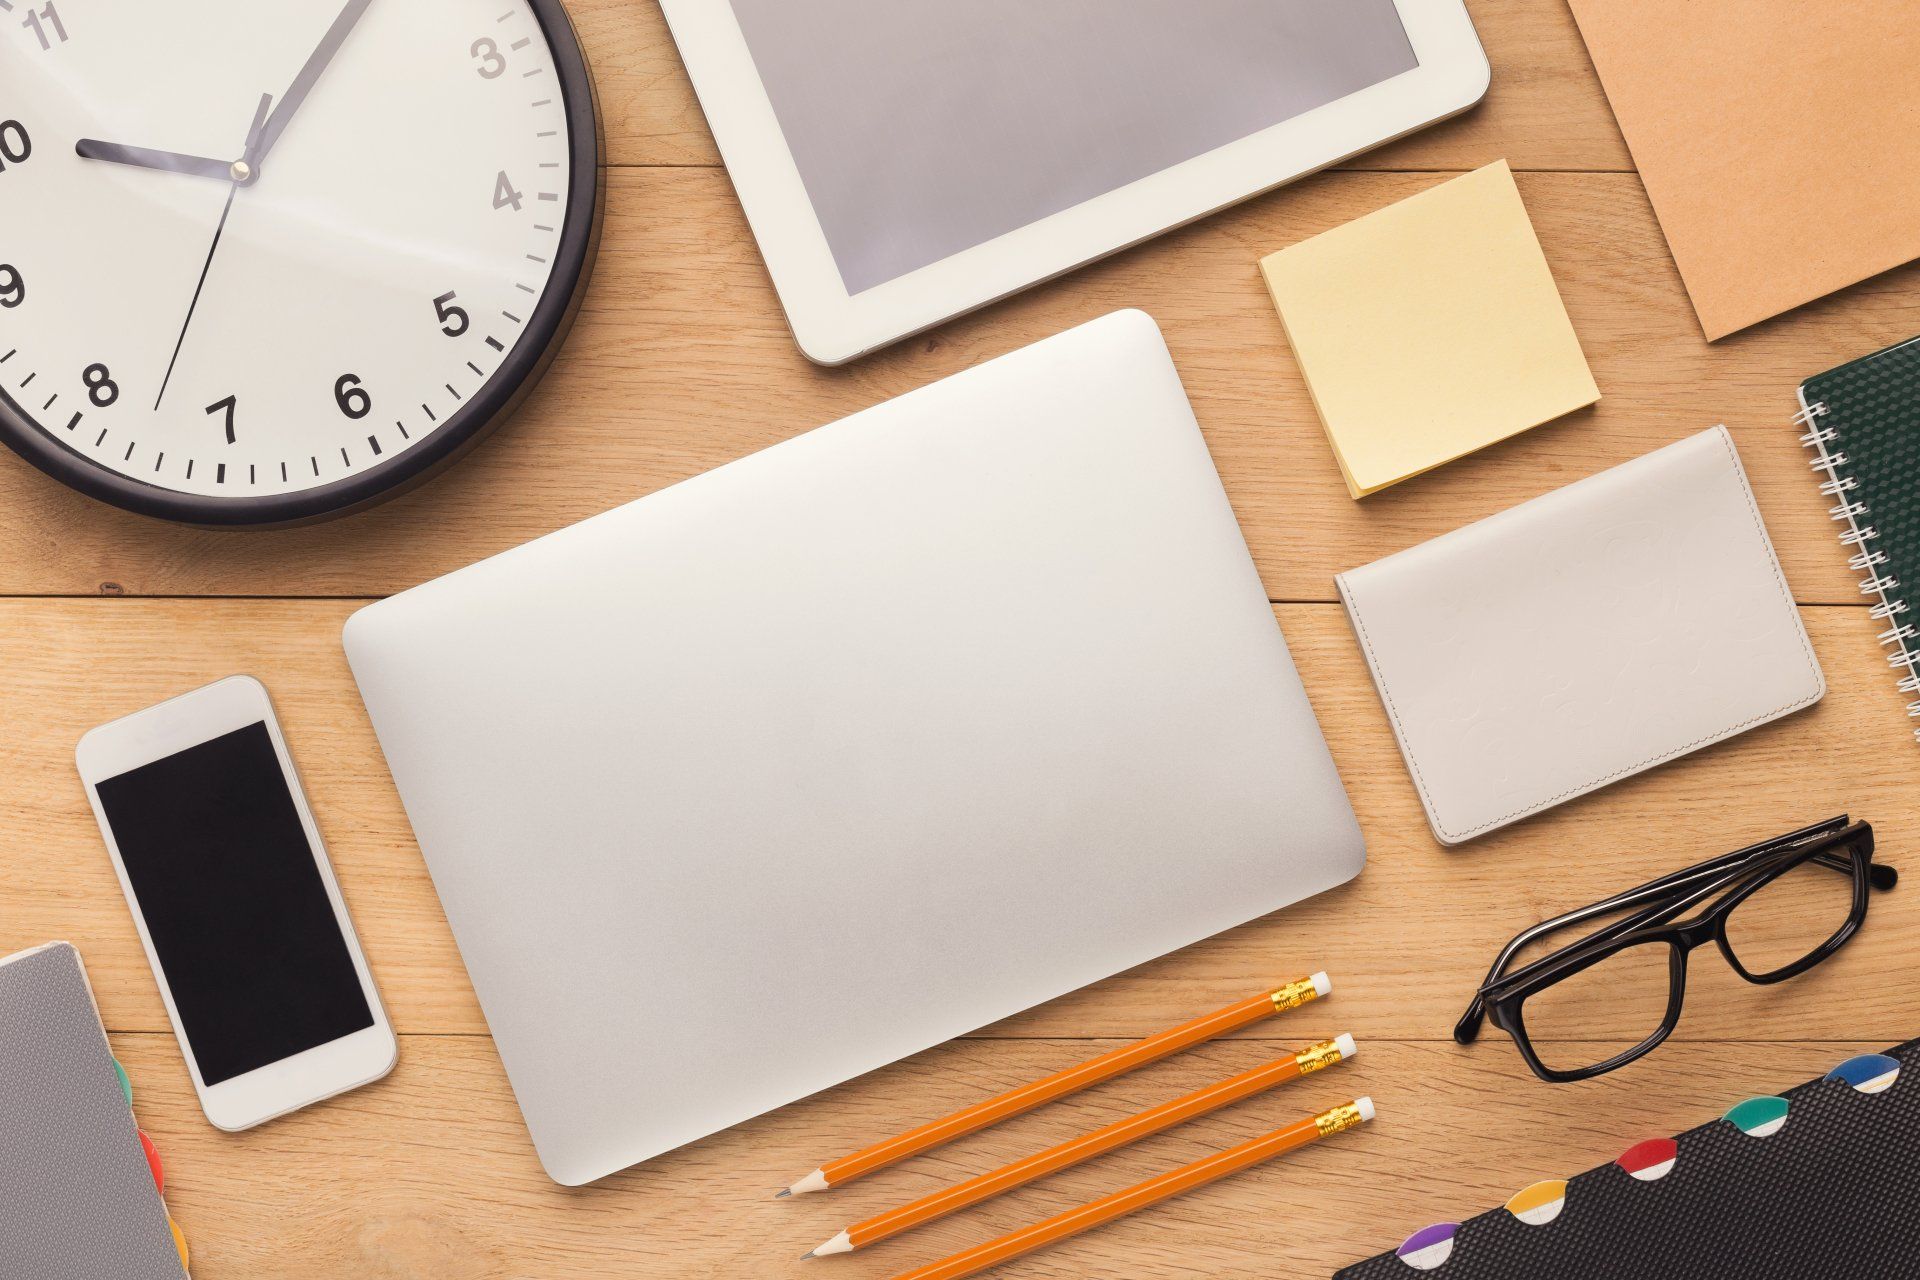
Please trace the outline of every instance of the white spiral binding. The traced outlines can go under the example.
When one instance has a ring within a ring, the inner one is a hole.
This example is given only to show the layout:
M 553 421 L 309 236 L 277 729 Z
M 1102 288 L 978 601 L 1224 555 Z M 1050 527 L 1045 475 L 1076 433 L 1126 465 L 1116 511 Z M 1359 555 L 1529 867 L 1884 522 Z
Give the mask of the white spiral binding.
M 1870 512 L 1863 501 L 1843 499 L 1828 509 L 1829 519 L 1846 522 L 1847 529 L 1838 537 L 1843 546 L 1856 549 L 1847 562 L 1854 572 L 1865 574 L 1859 586 L 1860 593 L 1880 598 L 1868 613 L 1876 621 L 1889 622 L 1908 612 L 1908 603 L 1890 594 L 1900 586 L 1899 579 L 1878 571 L 1888 562 L 1886 552 L 1865 547 L 1879 536 L 1875 527 L 1865 522 Z M 1828 478 L 1819 486 L 1822 496 L 1836 499 L 1857 489 L 1858 478 L 1838 471 L 1849 462 L 1846 452 L 1827 449 L 1837 438 L 1837 429 L 1817 422 L 1830 412 L 1824 402 L 1805 403 L 1793 420 L 1794 426 L 1807 428 L 1800 437 L 1801 444 L 1817 455 L 1808 461 L 1811 469 L 1825 472 Z M 1897 621 L 1877 636 L 1882 646 L 1895 646 L 1886 656 L 1889 667 L 1903 672 L 1897 687 L 1904 695 L 1920 694 L 1920 626 Z M 1908 718 L 1920 719 L 1920 697 L 1906 706 Z M 1915 738 L 1920 740 L 1920 728 L 1914 729 Z

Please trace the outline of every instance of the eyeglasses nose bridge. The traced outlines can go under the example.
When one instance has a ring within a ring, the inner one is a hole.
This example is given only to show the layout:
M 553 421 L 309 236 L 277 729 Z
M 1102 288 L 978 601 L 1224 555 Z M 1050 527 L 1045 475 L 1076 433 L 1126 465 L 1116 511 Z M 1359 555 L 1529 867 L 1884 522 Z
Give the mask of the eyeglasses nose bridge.
M 1686 954 L 1709 941 L 1717 941 L 1724 947 L 1724 916 L 1716 912 L 1705 918 L 1695 920 L 1677 927 L 1672 935 L 1679 944 L 1678 948 L 1684 960 Z

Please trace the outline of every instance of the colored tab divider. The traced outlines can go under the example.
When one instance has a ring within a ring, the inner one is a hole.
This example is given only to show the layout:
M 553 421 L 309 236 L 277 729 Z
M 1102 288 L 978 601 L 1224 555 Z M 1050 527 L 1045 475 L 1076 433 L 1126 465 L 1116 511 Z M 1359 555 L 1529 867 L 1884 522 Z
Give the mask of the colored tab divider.
M 1516 1194 L 1505 1206 L 1519 1221 L 1532 1226 L 1546 1225 L 1558 1217 L 1565 1207 L 1567 1184 L 1566 1180 L 1549 1180 L 1536 1183 Z
M 1729 1109 L 1723 1117 L 1749 1136 L 1764 1138 L 1772 1135 L 1784 1127 L 1789 1113 L 1789 1102 L 1784 1098 L 1773 1096 L 1749 1098 Z
M 1848 1059 L 1830 1072 L 1826 1079 L 1843 1081 L 1863 1093 L 1876 1094 L 1884 1091 L 1892 1085 L 1900 1072 L 1900 1063 L 1892 1057 L 1882 1054 L 1867 1054 Z
M 1395 1257 L 1416 1271 L 1431 1271 L 1442 1267 L 1452 1258 L 1461 1223 L 1436 1223 L 1409 1236 L 1394 1253 Z M 1863 1094 L 1879 1094 L 1891 1088 L 1901 1071 L 1900 1061 L 1886 1054 L 1871 1053 L 1850 1058 L 1836 1066 L 1823 1080 L 1843 1082 Z M 1546 1226 L 1559 1217 L 1566 1207 L 1568 1181 L 1549 1180 L 1534 1183 L 1513 1196 L 1504 1206 L 1516 1219 L 1530 1226 Z M 1777 1096 L 1760 1096 L 1747 1099 L 1729 1108 L 1722 1117 L 1748 1136 L 1764 1139 L 1782 1131 L 1790 1115 L 1790 1100 Z M 1678 1144 L 1674 1138 L 1654 1138 L 1632 1145 L 1613 1163 L 1637 1181 L 1652 1183 L 1665 1178 L 1677 1164 Z
M 164 1168 L 158 1149 L 146 1132 L 136 1126 L 137 1137 L 155 1185 L 156 1193 L 162 1197 L 164 1210 Z M 167 1224 L 183 1270 L 188 1270 L 190 1253 L 184 1233 L 169 1212 L 167 1216 Z M 129 1075 L 117 1057 L 111 1059 L 123 1097 L 130 1110 L 133 1102 L 133 1090 Z

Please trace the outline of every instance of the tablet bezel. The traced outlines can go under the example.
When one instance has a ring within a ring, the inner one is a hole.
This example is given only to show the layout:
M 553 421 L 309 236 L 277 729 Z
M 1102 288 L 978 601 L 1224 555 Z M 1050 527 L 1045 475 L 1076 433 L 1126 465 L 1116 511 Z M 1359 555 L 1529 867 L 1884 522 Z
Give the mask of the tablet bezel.
M 768 268 L 796 341 L 807 358 L 829 366 L 847 361 L 1462 111 L 1481 100 L 1491 79 L 1488 61 L 1462 0 L 1393 0 L 1420 63 L 1415 69 L 856 294 L 848 294 L 733 10 L 727 0 L 662 0 L 662 8 Z

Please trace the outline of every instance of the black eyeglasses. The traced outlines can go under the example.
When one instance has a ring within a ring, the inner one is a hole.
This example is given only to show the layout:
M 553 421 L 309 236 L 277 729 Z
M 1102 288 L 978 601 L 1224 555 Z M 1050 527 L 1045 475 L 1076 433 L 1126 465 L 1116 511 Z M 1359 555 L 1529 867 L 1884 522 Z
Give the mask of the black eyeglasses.
M 1737 974 L 1750 983 L 1771 984 L 1797 976 L 1833 954 L 1856 934 L 1866 916 L 1870 889 L 1890 890 L 1899 879 L 1895 867 L 1874 863 L 1872 827 L 1841 816 L 1700 864 L 1534 926 L 1506 944 L 1453 1034 L 1458 1043 L 1473 1043 L 1487 1017 L 1510 1034 L 1533 1073 L 1551 1083 L 1578 1081 L 1612 1071 L 1646 1054 L 1668 1037 L 1681 1015 L 1688 953 L 1711 939 Z M 1507 973 L 1522 948 L 1548 935 L 1607 914 L 1630 913 L 1584 938 Z M 1688 920 L 1678 918 L 1711 899 L 1711 904 Z M 1594 1060 L 1622 1041 L 1627 1047 Z

